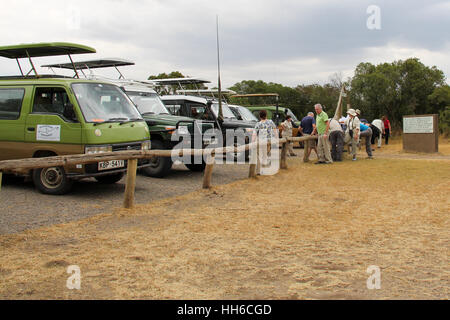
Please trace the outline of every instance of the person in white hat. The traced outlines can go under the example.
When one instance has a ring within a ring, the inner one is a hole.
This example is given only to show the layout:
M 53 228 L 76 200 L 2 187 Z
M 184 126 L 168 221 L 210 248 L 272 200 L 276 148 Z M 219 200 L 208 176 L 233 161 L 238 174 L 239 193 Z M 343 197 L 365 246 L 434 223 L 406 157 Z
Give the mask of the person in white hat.
M 360 129 L 360 121 L 355 110 L 353 109 L 349 109 L 347 113 L 349 115 L 349 119 L 347 120 L 346 127 L 346 137 L 345 142 L 351 145 L 351 150 L 352 160 L 356 162 L 357 150 L 357 145 L 359 141 Z

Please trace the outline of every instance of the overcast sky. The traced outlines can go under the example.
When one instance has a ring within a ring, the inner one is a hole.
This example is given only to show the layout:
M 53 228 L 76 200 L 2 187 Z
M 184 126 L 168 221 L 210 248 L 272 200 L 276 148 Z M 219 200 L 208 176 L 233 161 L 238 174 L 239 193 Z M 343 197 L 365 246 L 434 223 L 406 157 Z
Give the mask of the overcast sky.
M 291 86 L 299 84 L 325 83 L 333 73 L 340 72 L 346 77 L 351 76 L 358 63 L 363 62 L 377 63 L 417 57 L 428 66 L 435 65 L 446 73 L 447 79 L 450 74 L 450 1 L 430 1 L 324 0 L 305 1 L 283 0 L 146 0 L 80 0 L 76 1 L 30 0 L 14 0 L 3 4 L 0 13 L 0 45 L 54 41 L 73 42 L 88 45 L 97 49 L 97 54 L 74 56 L 74 60 L 114 57 L 130 59 L 136 62 L 135 66 L 122 68 L 123 73 L 129 78 L 144 79 L 150 75 L 177 70 L 186 75 L 205 78 L 215 82 L 217 78 L 216 51 L 216 15 L 219 15 L 221 48 L 222 80 L 226 88 L 242 80 L 260 80 L 276 82 Z M 381 30 L 368 30 L 367 21 L 371 15 L 366 12 L 370 5 L 377 5 L 381 11 Z M 2 74 L 18 74 L 18 69 L 15 61 L 0 57 L 0 69 Z M 36 65 L 57 62 L 68 62 L 67 57 L 36 58 Z M 113 71 L 101 71 L 105 76 L 114 76 Z

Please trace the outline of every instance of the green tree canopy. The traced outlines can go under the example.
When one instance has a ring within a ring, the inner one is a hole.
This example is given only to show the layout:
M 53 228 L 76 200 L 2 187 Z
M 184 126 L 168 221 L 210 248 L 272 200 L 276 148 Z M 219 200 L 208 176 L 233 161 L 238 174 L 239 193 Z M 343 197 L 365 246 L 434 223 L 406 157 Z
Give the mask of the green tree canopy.
M 445 78 L 443 72 L 435 67 L 427 67 L 416 58 L 412 58 L 402 61 L 402 60 L 391 63 L 383 63 L 378 65 L 374 65 L 370 63 L 362 63 L 357 66 L 354 77 L 351 82 L 351 103 L 354 108 L 358 108 L 362 111 L 364 118 L 372 119 L 387 115 L 395 125 L 400 126 L 404 115 L 418 114 L 439 113 L 439 106 L 435 105 L 429 98 L 439 86 L 444 85 Z

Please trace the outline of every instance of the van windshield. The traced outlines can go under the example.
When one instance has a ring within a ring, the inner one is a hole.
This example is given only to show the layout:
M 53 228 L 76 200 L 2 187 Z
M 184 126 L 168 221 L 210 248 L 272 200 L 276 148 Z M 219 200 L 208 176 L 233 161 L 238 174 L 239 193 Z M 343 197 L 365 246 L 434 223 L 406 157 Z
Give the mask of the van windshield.
M 128 92 L 127 93 L 131 99 L 135 104 L 142 115 L 146 115 L 153 114 L 157 115 L 166 114 L 170 114 L 168 110 L 161 100 L 159 96 L 155 93 Z
M 299 121 L 295 115 L 294 115 L 290 109 L 287 109 L 287 113 L 286 114 L 292 117 L 292 119 L 294 122 L 298 122 Z
M 244 107 L 238 107 L 238 108 L 243 120 L 251 122 L 255 121 L 258 122 L 258 120 L 253 114 L 250 110 Z
M 227 104 L 223 103 L 222 102 L 222 107 L 223 117 L 226 119 L 237 119 L 233 113 L 229 108 Z M 219 103 L 215 102 L 214 102 L 211 107 L 211 108 L 214 113 L 216 117 L 218 117 L 219 111 Z
M 74 83 L 72 87 L 80 107 L 85 118 L 86 122 L 92 122 L 96 123 L 109 122 L 136 121 L 142 120 L 141 116 L 136 108 L 125 93 L 117 86 L 108 84 L 92 83 Z

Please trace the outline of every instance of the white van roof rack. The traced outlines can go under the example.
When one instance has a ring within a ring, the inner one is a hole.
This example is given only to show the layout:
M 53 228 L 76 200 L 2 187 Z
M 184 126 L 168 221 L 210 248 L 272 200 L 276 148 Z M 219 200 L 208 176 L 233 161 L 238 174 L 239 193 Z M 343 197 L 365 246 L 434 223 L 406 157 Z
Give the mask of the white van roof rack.
M 118 67 L 135 65 L 135 63 L 129 60 L 117 58 L 105 58 L 101 59 L 98 59 L 83 61 L 74 62 L 73 64 L 63 63 L 43 65 L 40 67 L 46 67 L 51 69 L 55 68 L 66 69 L 76 69 L 81 71 L 86 78 L 86 76 L 83 70 L 87 70 L 103 68 L 115 68 L 119 75 L 119 79 L 125 79 L 125 78 L 118 68 Z
M 79 79 L 79 76 L 73 62 L 71 55 L 74 54 L 96 53 L 95 49 L 90 47 L 78 44 L 61 42 L 56 42 L 52 43 L 45 43 L 25 44 L 9 46 L 0 46 L 0 56 L 16 60 L 22 76 L 25 77 L 29 76 L 32 71 L 36 77 L 40 77 L 31 58 L 38 57 L 44 57 L 62 55 L 69 55 L 71 69 L 73 69 L 75 73 L 75 77 Z M 22 58 L 28 58 L 32 69 L 26 74 L 24 74 L 19 61 Z

